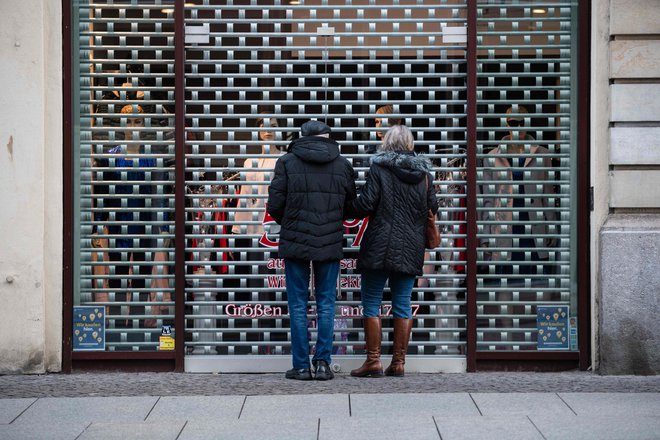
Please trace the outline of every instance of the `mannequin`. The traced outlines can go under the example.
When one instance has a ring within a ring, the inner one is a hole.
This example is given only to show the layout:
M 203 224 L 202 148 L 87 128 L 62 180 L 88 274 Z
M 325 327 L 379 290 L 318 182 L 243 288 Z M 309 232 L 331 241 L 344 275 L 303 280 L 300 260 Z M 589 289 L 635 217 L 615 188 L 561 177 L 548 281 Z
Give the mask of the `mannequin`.
M 490 253 L 490 258 L 494 261 L 518 261 L 531 263 L 519 265 L 519 274 L 536 274 L 536 266 L 533 262 L 547 260 L 548 254 L 546 247 L 554 246 L 555 240 L 551 238 L 537 239 L 533 236 L 548 235 L 548 225 L 540 222 L 555 222 L 556 213 L 549 204 L 549 198 L 544 196 L 554 193 L 548 174 L 552 166 L 547 148 L 538 145 L 533 137 L 527 133 L 525 127 L 529 121 L 527 109 L 519 105 L 516 110 L 510 106 L 506 112 L 506 122 L 511 132 L 502 138 L 503 143 L 490 152 L 484 162 L 484 181 L 502 181 L 502 183 L 482 185 L 482 192 L 485 196 L 484 207 L 493 209 L 483 211 L 483 220 L 500 220 L 501 224 L 486 223 L 483 227 L 483 236 L 491 236 L 482 239 L 479 245 L 487 247 L 494 243 L 495 247 L 513 247 L 513 239 L 507 234 L 517 234 L 523 236 L 517 241 L 520 248 L 539 248 L 526 259 L 525 250 L 508 252 L 495 251 Z M 498 273 L 511 274 L 512 265 L 497 266 Z M 520 211 L 502 210 L 500 208 L 516 208 Z M 527 182 L 549 181 L 542 185 Z M 533 222 L 529 227 L 525 229 L 525 222 Z M 515 220 L 521 223 L 516 225 L 510 223 Z
M 486 262 L 484 283 L 493 287 L 506 286 L 512 288 L 499 290 L 491 293 L 496 301 L 506 304 L 513 300 L 513 290 L 528 283 L 543 283 L 543 279 L 534 278 L 535 275 L 541 275 L 549 269 L 547 263 L 551 247 L 555 246 L 555 238 L 550 238 L 557 215 L 552 204 L 553 186 L 551 182 L 552 165 L 548 149 L 540 145 L 526 130 L 530 122 L 527 109 L 520 105 L 508 107 L 505 116 L 509 134 L 502 138 L 502 143 L 487 154 L 483 166 L 483 182 L 481 189 L 484 208 L 481 213 L 482 228 L 483 234 L 480 239 L 480 247 Z M 485 307 L 484 313 L 516 313 L 513 305 L 490 305 Z M 498 320 L 497 328 L 513 327 L 513 319 L 503 317 Z M 498 333 L 490 332 L 483 338 L 496 341 L 502 340 Z M 521 335 L 514 333 L 508 333 L 505 340 L 514 341 Z
M 388 129 L 396 125 L 400 125 L 402 121 L 401 118 L 391 118 L 386 115 L 394 114 L 394 109 L 392 105 L 387 104 L 382 106 L 378 108 L 376 112 L 379 116 L 375 118 L 376 136 L 381 143 L 385 134 Z M 375 152 L 376 148 L 373 148 L 374 152 Z
M 261 251 L 236 251 L 233 258 L 237 264 L 235 273 L 245 275 L 245 287 L 251 288 L 251 292 L 238 294 L 241 301 L 258 301 L 265 306 L 276 299 L 276 293 L 263 291 L 267 274 L 271 273 L 266 264 L 258 264 L 269 258 L 278 258 L 275 249 L 269 251 L 259 245 L 259 239 L 266 230 L 263 224 L 269 185 L 278 156 L 284 153 L 275 141 L 281 139 L 281 132 L 275 130 L 280 127 L 277 118 L 264 116 L 271 112 L 262 112 L 255 124 L 258 138 L 261 143 L 261 157 L 247 158 L 243 165 L 244 171 L 240 171 L 240 181 L 244 182 L 240 187 L 238 205 L 239 210 L 235 212 L 232 233 L 236 235 L 235 247 L 246 249 L 257 249 Z M 273 222 L 266 227 L 270 238 L 275 238 L 279 232 L 280 226 Z M 275 320 L 259 319 L 258 326 L 271 329 L 275 324 Z M 268 332 L 271 340 L 286 340 L 286 333 Z M 261 346 L 258 352 L 269 355 L 272 351 L 270 346 Z M 264 340 L 264 334 L 259 334 L 258 340 Z
M 107 252 L 103 254 L 103 260 L 113 263 L 106 267 L 106 273 L 109 277 L 106 284 L 109 292 L 115 291 L 114 301 L 131 301 L 168 302 L 172 300 L 167 277 L 169 273 L 167 262 L 169 258 L 166 250 L 169 246 L 167 226 L 163 225 L 167 219 L 167 213 L 162 206 L 166 201 L 162 194 L 158 197 L 156 187 L 148 182 L 168 180 L 166 176 L 159 176 L 158 163 L 154 157 L 144 157 L 144 148 L 140 142 L 140 129 L 144 128 L 143 109 L 140 105 L 125 105 L 120 111 L 122 122 L 125 126 L 124 144 L 113 147 L 108 153 L 112 157 L 98 161 L 97 182 L 95 194 L 97 206 L 104 208 L 96 213 L 97 228 L 109 238 L 96 242 L 97 249 L 107 246 Z M 144 316 L 130 313 L 133 326 L 155 328 L 160 320 L 145 316 L 168 314 L 169 305 L 159 304 L 145 307 Z M 112 304 L 108 291 L 95 296 L 95 301 Z M 159 248 L 153 252 L 148 248 Z
M 268 156 L 283 154 L 276 142 L 276 132 L 268 128 L 278 128 L 279 124 L 276 118 L 263 118 L 258 119 L 256 123 L 259 139 L 262 143 L 261 152 L 264 157 L 246 159 L 243 166 L 247 170 L 240 173 L 241 180 L 247 182 L 241 186 L 239 194 L 243 196 L 253 195 L 253 198 L 243 197 L 239 199 L 238 207 L 251 209 L 248 211 L 239 211 L 234 215 L 235 223 L 231 231 L 235 234 L 262 234 L 264 230 L 262 223 L 256 224 L 241 225 L 242 222 L 258 220 L 263 215 L 253 216 L 257 212 L 265 212 L 265 204 L 268 194 L 268 185 L 264 184 L 249 185 L 248 182 L 268 182 L 271 177 L 277 158 Z

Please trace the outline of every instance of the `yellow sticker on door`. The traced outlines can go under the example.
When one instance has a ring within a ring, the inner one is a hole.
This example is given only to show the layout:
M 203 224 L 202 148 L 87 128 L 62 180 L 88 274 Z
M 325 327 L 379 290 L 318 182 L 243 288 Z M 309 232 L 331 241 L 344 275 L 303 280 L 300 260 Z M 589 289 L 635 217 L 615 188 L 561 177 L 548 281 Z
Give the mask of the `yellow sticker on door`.
M 159 350 L 164 351 L 170 350 L 174 350 L 175 348 L 175 339 L 170 336 L 160 336 L 159 339 Z

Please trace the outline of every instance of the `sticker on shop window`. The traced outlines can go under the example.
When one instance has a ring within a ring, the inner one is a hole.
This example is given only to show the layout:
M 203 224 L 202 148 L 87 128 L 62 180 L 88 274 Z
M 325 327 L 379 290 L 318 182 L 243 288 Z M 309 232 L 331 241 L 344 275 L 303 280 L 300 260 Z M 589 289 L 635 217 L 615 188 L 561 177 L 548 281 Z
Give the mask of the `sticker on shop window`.
M 72 341 L 73 351 L 105 351 L 105 311 L 104 307 L 92 306 L 79 306 L 74 308 L 73 313 L 73 336 Z
M 569 327 L 569 306 L 537 306 L 537 350 L 568 350 L 570 342 Z
M 175 349 L 175 341 L 173 337 L 172 329 L 170 325 L 163 325 L 161 330 L 161 334 L 159 338 L 159 351 L 170 351 Z

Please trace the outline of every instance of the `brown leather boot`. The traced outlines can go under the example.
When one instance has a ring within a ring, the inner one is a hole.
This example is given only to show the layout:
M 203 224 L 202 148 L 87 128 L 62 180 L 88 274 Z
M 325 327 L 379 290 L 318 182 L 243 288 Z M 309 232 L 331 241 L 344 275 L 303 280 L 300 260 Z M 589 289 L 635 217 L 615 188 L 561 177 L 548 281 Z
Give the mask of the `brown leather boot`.
M 394 318 L 393 323 L 394 330 L 393 345 L 393 352 L 391 364 L 385 371 L 386 376 L 404 376 L 405 357 L 407 352 L 413 321 L 412 319 L 402 318 Z
M 380 360 L 381 346 L 381 317 L 363 317 L 363 322 L 367 351 L 367 359 L 360 368 L 352 370 L 350 374 L 355 377 L 383 377 L 383 367 Z

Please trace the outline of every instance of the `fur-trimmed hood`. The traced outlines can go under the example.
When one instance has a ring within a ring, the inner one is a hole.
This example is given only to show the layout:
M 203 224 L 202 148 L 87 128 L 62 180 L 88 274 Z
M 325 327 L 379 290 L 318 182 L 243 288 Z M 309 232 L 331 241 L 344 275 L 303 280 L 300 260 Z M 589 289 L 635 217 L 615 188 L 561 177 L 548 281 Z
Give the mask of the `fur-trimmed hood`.
M 408 151 L 389 151 L 377 153 L 372 159 L 372 164 L 378 165 L 390 169 L 396 176 L 400 180 L 407 183 L 415 184 L 421 182 L 431 170 L 431 162 L 427 157 Z

